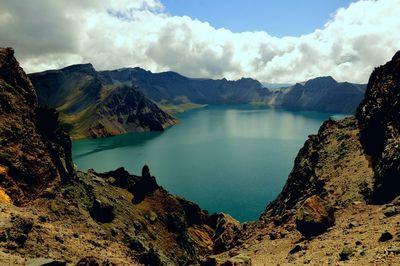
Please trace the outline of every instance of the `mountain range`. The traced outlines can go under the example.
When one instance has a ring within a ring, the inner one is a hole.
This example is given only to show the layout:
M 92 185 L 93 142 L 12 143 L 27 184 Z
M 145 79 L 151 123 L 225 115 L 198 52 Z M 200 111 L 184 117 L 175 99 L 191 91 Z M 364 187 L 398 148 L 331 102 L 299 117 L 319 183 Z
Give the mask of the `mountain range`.
M 223 79 L 218 80 L 189 78 L 174 72 L 153 73 L 140 68 L 126 68 L 108 71 L 96 71 L 91 64 L 83 64 L 66 67 L 62 69 L 30 74 L 29 76 L 37 92 L 40 105 L 55 108 L 60 112 L 60 119 L 73 138 L 100 137 L 135 131 L 161 130 L 176 123 L 176 119 L 168 114 L 204 105 L 233 104 L 255 104 L 272 107 L 300 110 L 308 110 L 344 113 L 353 113 L 364 95 L 365 85 L 345 82 L 341 83 L 336 81 L 331 77 L 319 77 L 303 83 L 298 83 L 290 87 L 270 90 L 262 85 L 259 81 L 249 78 L 244 78 L 234 81 Z
M 141 175 L 132 175 L 122 168 L 104 173 L 97 173 L 92 170 L 84 172 L 74 167 L 71 157 L 71 140 L 60 126 L 56 111 L 40 106 L 33 85 L 16 60 L 12 48 L 0 49 L 0 208 L 1 212 L 0 237 L 0 263 L 20 265 L 260 265 L 268 264 L 293 265 L 334 265 L 346 263 L 352 265 L 398 265 L 400 251 L 400 179 L 400 118 L 400 52 L 396 53 L 390 62 L 375 69 L 370 78 L 364 98 L 358 106 L 355 115 L 338 121 L 332 120 L 325 121 L 316 135 L 311 135 L 300 150 L 286 183 L 278 197 L 268 205 L 258 221 L 241 224 L 225 214 L 209 214 L 194 203 L 170 194 L 158 185 L 148 166 L 143 166 Z

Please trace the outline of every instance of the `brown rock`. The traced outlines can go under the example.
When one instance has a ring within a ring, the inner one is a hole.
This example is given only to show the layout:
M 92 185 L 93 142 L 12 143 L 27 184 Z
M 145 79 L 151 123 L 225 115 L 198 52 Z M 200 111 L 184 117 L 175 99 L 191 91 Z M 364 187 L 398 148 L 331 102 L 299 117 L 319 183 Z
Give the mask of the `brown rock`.
M 241 231 L 241 226 L 239 222 L 230 216 L 223 213 L 215 214 L 211 217 L 215 222 L 216 226 L 215 227 L 215 234 L 213 238 L 214 242 L 214 252 L 219 253 L 228 250 L 232 245 L 239 232 Z
M 44 126 L 38 122 L 38 117 L 48 113 L 39 111 L 36 94 L 30 81 L 14 57 L 14 51 L 10 48 L 0 48 L 0 159 L 2 172 L 1 185 L 15 204 L 23 204 L 46 193 L 46 188 L 59 188 L 62 176 L 72 174 L 73 170 L 70 152 L 70 139 L 59 128 L 57 121 L 52 121 Z
M 327 229 L 333 225 L 335 220 L 334 217 L 333 212 L 329 211 L 325 203 L 318 195 L 314 195 L 303 202 L 303 203 L 296 213 L 296 223 L 297 229 L 300 233 L 306 237 L 310 237 L 324 233 Z

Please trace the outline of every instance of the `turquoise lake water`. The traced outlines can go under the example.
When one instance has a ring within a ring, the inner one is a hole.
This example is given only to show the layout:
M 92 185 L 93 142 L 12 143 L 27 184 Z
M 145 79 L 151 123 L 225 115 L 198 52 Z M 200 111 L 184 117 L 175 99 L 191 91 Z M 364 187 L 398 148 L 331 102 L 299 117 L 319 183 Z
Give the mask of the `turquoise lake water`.
M 108 171 L 123 166 L 129 171 L 136 174 L 141 174 L 141 167 L 145 164 L 149 165 L 152 175 L 156 176 L 158 183 L 173 194 L 177 194 L 197 203 L 210 212 L 224 212 L 241 221 L 256 220 L 269 202 L 274 199 L 281 190 L 292 168 L 295 157 L 309 135 L 317 132 L 322 122 L 334 114 L 309 111 L 294 111 L 258 108 L 253 106 L 209 106 L 179 114 L 180 123 L 163 132 L 132 133 L 103 139 L 73 141 L 73 159 L 80 169 L 92 168 L 98 171 Z

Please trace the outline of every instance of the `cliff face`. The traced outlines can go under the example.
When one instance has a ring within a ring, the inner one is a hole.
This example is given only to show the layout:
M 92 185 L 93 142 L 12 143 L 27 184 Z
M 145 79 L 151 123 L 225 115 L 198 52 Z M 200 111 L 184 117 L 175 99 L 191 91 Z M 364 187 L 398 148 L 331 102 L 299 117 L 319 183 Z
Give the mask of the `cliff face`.
M 339 180 L 343 179 L 347 181 L 361 174 L 357 185 L 360 189 L 360 193 L 367 201 L 371 200 L 376 203 L 388 203 L 400 194 L 400 156 L 400 104 L 398 100 L 400 96 L 400 52 L 398 52 L 391 61 L 375 69 L 370 78 L 365 96 L 363 100 L 358 107 L 356 117 L 338 121 L 327 121 L 321 127 L 317 135 L 310 137 L 300 151 L 295 161 L 294 167 L 283 190 L 277 199 L 267 207 L 267 212 L 273 215 L 280 214 L 295 207 L 297 203 L 304 201 L 307 197 L 317 194 L 328 198 L 332 196 L 326 184 L 331 177 L 340 175 L 340 171 L 355 170 L 346 179 L 343 175 L 336 183 L 335 190 L 346 190 L 340 187 L 345 184 Z M 330 165 L 337 165 L 338 170 L 326 173 Z M 352 135 L 345 134 L 352 131 Z M 327 142 L 330 138 L 332 143 Z M 331 146 L 335 150 L 330 150 Z
M 67 178 L 73 174 L 73 170 L 70 151 L 71 142 L 68 136 L 59 129 L 56 117 L 52 116 L 51 110 L 39 109 L 35 91 L 30 81 L 17 62 L 14 57 L 14 51 L 10 48 L 5 49 L 1 48 L 0 53 L 0 171 L 0 186 L 11 198 L 15 204 L 23 204 L 44 194 L 50 194 L 59 189 L 62 178 Z M 44 127 L 48 127 L 45 133 Z
M 40 73 L 31 74 L 30 77 L 37 91 L 40 105 L 55 108 L 60 112 L 60 119 L 67 129 L 73 138 L 102 137 L 116 135 L 130 132 L 156 130 L 154 131 L 161 131 L 165 128 L 176 123 L 174 118 L 160 109 L 150 100 L 145 97 L 136 87 L 118 84 L 106 85 L 105 81 L 98 74 L 91 64 L 84 64 L 82 65 L 74 65 L 60 70 L 48 71 Z
M 364 196 L 367 191 L 372 188 L 373 178 L 373 173 L 368 159 L 365 155 L 361 142 L 359 140 L 359 131 L 357 122 L 355 118 L 347 118 L 340 121 L 335 121 L 331 120 L 324 122 L 317 135 L 311 135 L 299 152 L 295 160 L 293 169 L 282 191 L 277 198 L 277 199 L 268 205 L 266 211 L 261 218 L 266 220 L 275 219 L 282 220 L 293 219 L 296 211 L 304 201 L 314 195 L 318 195 L 326 201 L 326 205 L 331 207 L 338 208 L 345 207 L 350 203 L 356 201 L 364 201 Z
M 361 133 L 361 140 L 367 153 L 372 156 L 373 165 L 375 176 L 375 181 L 374 192 L 372 196 L 372 200 L 377 203 L 387 202 L 400 194 L 400 100 L 400 52 L 397 52 L 391 61 L 386 64 L 375 69 L 371 75 L 365 97 L 357 110 L 357 118 L 359 122 Z

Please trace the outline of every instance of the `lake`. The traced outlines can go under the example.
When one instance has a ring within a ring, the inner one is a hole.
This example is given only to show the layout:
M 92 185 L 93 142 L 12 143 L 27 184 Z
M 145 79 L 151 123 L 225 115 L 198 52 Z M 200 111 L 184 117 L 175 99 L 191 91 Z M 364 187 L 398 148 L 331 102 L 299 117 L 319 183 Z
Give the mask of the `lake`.
M 157 177 L 157 182 L 173 194 L 177 194 L 197 203 L 210 212 L 224 212 L 241 221 L 256 220 L 269 202 L 275 198 L 281 190 L 292 168 L 295 157 L 309 135 L 317 132 L 322 122 L 334 114 L 309 111 L 293 111 L 261 108 L 252 106 L 209 106 L 204 108 L 193 110 L 177 115 L 181 122 L 163 132 L 132 133 L 103 139 L 73 141 L 73 159 L 80 169 L 92 168 L 98 171 L 108 171 L 123 166 L 132 173 L 140 175 L 142 166 L 148 164 L 152 174 Z

